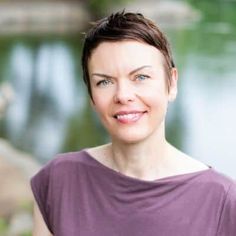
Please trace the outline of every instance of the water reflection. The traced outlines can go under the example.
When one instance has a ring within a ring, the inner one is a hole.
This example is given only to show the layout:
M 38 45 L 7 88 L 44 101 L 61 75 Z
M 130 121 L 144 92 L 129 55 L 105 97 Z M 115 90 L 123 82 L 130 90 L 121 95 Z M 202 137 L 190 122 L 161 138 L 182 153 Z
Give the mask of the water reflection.
M 55 42 L 53 43 L 43 43 L 33 50 L 23 43 L 19 43 L 13 46 L 10 55 L 10 65 L 11 71 L 10 80 L 16 95 L 14 102 L 10 107 L 7 114 L 6 125 L 7 134 L 10 140 L 18 146 L 24 149 L 28 149 L 41 158 L 49 157 L 56 153 L 64 143 L 64 133 L 66 133 L 68 119 L 74 113 L 75 109 L 82 111 L 86 105 L 85 92 L 80 86 L 77 88 L 74 70 L 74 61 L 67 45 Z
M 235 154 L 232 150 L 236 143 L 234 137 L 236 130 L 236 126 L 234 122 L 236 118 L 236 112 L 235 108 L 236 100 L 236 96 L 235 92 L 236 86 L 235 74 L 236 42 L 235 38 L 236 34 L 235 28 L 236 22 L 236 17 L 226 23 L 226 15 L 221 14 L 222 19 L 211 17 L 200 24 L 195 26 L 191 29 L 186 29 L 181 32 L 173 31 L 169 32 L 177 50 L 176 55 L 180 70 L 180 92 L 178 100 L 182 108 L 181 112 L 183 116 L 184 124 L 184 132 L 182 132 L 183 141 L 181 148 L 193 156 L 223 172 L 236 178 L 235 163 Z M 232 4 L 231 7 L 236 9 L 236 4 Z
M 1 136 L 8 138 L 15 145 L 21 149 L 31 152 L 43 162 L 51 158 L 56 152 L 77 150 L 83 147 L 103 143 L 108 139 L 95 114 L 91 111 L 86 90 L 82 83 L 81 74 L 79 65 L 80 59 L 81 44 L 78 38 L 48 39 L 42 37 L 41 39 L 31 39 L 27 38 L 6 40 L 0 38 L 1 52 L 0 59 L 1 77 L 0 81 L 10 81 L 15 91 L 15 100 L 9 108 L 5 119 L 1 121 Z M 224 14 L 220 15 L 222 19 L 217 19 L 215 13 L 207 15 L 210 7 L 201 9 L 206 16 L 200 23 L 184 29 L 165 29 L 170 38 L 180 74 L 179 87 L 179 94 L 175 103 L 170 106 L 167 125 L 167 137 L 174 145 L 210 165 L 236 178 L 234 154 L 232 150 L 235 144 L 234 136 L 236 129 L 234 122 L 236 115 L 235 107 L 236 99 L 235 91 L 236 85 L 235 75 L 236 71 L 235 65 L 236 51 L 235 29 L 236 21 L 228 11 L 235 12 L 236 4 L 228 3 Z M 200 8 L 204 1 L 198 3 Z
M 213 3 L 209 1 L 192 1 L 198 9 L 202 10 L 203 16 L 203 21 L 198 24 L 192 26 L 192 28 L 186 28 L 180 31 L 172 30 L 168 31 L 175 50 L 175 54 L 180 72 L 180 92 L 176 101 L 180 110 L 175 109 L 175 112 L 181 113 L 182 126 L 181 127 L 182 146 L 178 146 L 191 155 L 211 166 L 236 178 L 235 163 L 235 154 L 232 150 L 235 145 L 235 140 L 234 135 L 236 131 L 236 126 L 234 122 L 236 115 L 235 105 L 236 103 L 236 96 L 235 92 L 236 86 L 236 82 L 235 78 L 236 72 L 235 64 L 236 54 L 236 18 L 235 16 L 236 4 L 232 2 L 218 1 Z

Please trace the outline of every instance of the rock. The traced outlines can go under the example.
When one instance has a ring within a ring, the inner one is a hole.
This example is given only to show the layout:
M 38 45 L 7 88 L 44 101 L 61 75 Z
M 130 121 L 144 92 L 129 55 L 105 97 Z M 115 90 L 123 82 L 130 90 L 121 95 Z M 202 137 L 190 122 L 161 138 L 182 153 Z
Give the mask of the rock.
M 0 157 L 0 187 L 1 191 L 0 198 L 0 217 L 9 218 L 11 217 L 11 215 L 25 204 L 30 201 L 32 201 L 32 198 L 30 190 L 28 186 L 28 181 L 26 177 L 22 175 L 21 171 L 15 167 L 14 167 L 10 165 Z
M 0 34 L 14 34 L 18 33 L 37 34 L 45 33 L 56 34 L 65 34 L 78 32 L 83 29 L 89 20 L 89 15 L 83 3 L 78 1 L 33 1 L 22 0 L 18 1 L 8 2 L 6 1 L 0 2 Z
M 12 166 L 12 167 L 16 167 L 25 177 L 29 179 L 40 167 L 40 164 L 36 161 L 34 157 L 22 151 L 15 149 L 9 142 L 5 140 L 0 138 L 0 159 L 5 162 Z
M 0 139 L 0 187 L 1 191 L 0 198 L 0 217 L 2 217 L 9 220 L 15 213 L 24 210 L 31 210 L 32 202 L 33 198 L 29 184 L 29 179 L 41 166 L 33 160 L 33 158 L 28 155 L 13 148 L 9 143 L 4 140 Z

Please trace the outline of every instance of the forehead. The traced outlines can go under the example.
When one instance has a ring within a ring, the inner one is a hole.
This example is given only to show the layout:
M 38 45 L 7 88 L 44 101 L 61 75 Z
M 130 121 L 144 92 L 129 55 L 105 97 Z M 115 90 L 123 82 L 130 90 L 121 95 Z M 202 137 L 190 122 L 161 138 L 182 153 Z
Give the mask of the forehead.
M 146 43 L 141 42 L 133 40 L 124 40 L 126 41 L 108 42 L 103 42 L 98 45 L 94 50 L 91 55 L 90 59 L 88 63 L 89 70 L 109 70 L 113 71 L 119 69 L 132 69 L 144 65 L 159 66 L 163 66 L 164 61 L 164 57 L 162 53 L 156 48 Z

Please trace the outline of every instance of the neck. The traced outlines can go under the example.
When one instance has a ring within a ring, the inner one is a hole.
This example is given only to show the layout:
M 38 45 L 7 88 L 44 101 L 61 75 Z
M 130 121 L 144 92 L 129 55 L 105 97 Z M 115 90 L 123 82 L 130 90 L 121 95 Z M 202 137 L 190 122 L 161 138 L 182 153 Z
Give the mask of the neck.
M 156 137 L 151 140 L 128 144 L 126 143 L 120 143 L 119 141 L 113 140 L 110 146 L 110 150 L 113 164 L 113 168 L 122 173 L 129 176 L 147 180 L 152 180 L 156 179 L 164 174 L 170 163 L 171 149 L 173 152 L 173 147 L 167 142 L 165 138 L 158 138 Z

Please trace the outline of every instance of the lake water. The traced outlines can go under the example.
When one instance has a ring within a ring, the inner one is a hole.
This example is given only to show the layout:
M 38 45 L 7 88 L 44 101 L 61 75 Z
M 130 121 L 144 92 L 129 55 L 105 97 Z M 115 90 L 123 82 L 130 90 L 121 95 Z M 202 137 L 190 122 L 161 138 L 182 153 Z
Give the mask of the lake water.
M 15 96 L 5 116 L 0 122 L 0 136 L 9 139 L 17 148 L 32 153 L 40 162 L 45 162 L 59 152 L 74 151 L 88 146 L 101 144 L 109 140 L 104 130 L 89 105 L 89 100 L 81 78 L 80 58 L 81 54 L 81 41 L 79 36 L 55 37 L 44 36 L 40 37 L 24 36 L 11 37 L 1 36 L 0 41 L 0 83 L 7 83 L 12 86 Z M 182 150 L 211 166 L 231 176 L 236 178 L 236 141 L 235 137 L 236 131 L 236 30 L 236 1 L 195 1 L 195 7 L 201 11 L 203 16 L 201 21 L 185 28 L 171 29 L 164 29 L 170 39 L 174 54 L 175 60 L 179 70 L 179 92 L 177 100 L 170 106 L 167 123 L 167 137 L 169 141 Z

